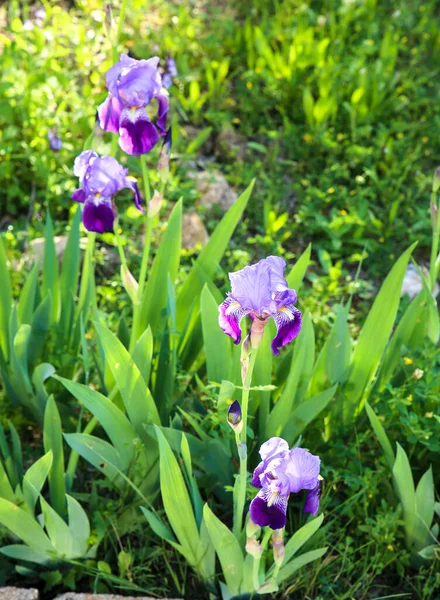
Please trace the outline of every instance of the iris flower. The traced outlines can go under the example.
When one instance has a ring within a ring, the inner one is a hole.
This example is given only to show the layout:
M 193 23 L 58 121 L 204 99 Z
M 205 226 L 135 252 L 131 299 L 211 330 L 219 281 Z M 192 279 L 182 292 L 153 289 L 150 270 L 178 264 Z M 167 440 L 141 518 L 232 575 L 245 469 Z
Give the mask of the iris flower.
M 286 513 L 290 493 L 297 493 L 303 490 L 307 490 L 307 495 L 303 511 L 316 515 L 319 507 L 320 495 L 320 458 L 299 447 L 290 450 L 287 442 L 281 438 L 275 437 L 270 439 L 261 446 L 260 453 L 262 460 L 255 470 L 252 479 L 252 485 L 260 490 L 250 505 L 250 518 L 257 526 L 268 526 L 274 530 L 284 528 L 286 521 Z
M 166 119 L 169 107 L 168 91 L 163 87 L 161 75 L 158 69 L 159 57 L 153 57 L 147 60 L 136 60 L 122 53 L 119 62 L 112 66 L 107 73 L 106 82 L 109 96 L 98 109 L 98 115 L 101 128 L 108 132 L 119 133 L 119 145 L 124 152 L 131 155 L 139 155 L 148 153 L 166 132 Z M 153 123 L 147 110 L 153 99 L 157 100 L 158 108 L 156 124 Z
M 92 150 L 85 150 L 74 161 L 74 173 L 79 179 L 81 187 L 72 194 L 72 199 L 84 205 L 82 220 L 84 225 L 87 230 L 101 233 L 113 231 L 113 224 L 117 213 L 113 198 L 121 189 L 128 188 L 134 192 L 134 199 L 136 207 L 143 213 L 141 203 L 142 199 L 135 179 L 127 176 L 128 170 L 118 163 L 116 159 L 110 156 L 100 157 Z
M 231 290 L 227 298 L 219 307 L 219 323 L 224 332 L 232 338 L 236 345 L 240 342 L 242 333 L 240 324 L 243 317 L 249 315 L 253 318 L 255 330 L 265 326 L 271 316 L 274 320 L 278 331 L 272 342 L 271 348 L 274 355 L 279 355 L 279 348 L 290 342 L 300 333 L 302 314 L 294 305 L 297 300 L 296 292 L 288 287 L 287 281 L 284 277 L 285 261 L 279 257 L 271 256 L 261 260 L 256 264 L 230 274 Z

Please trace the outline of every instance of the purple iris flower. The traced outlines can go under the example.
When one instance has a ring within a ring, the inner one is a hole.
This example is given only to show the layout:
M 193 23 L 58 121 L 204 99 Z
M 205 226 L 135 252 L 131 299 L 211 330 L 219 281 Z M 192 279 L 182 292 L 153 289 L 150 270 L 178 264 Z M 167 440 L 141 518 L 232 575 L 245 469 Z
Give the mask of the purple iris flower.
M 109 96 L 98 109 L 98 115 L 101 128 L 108 132 L 119 133 L 119 145 L 124 152 L 131 155 L 139 155 L 148 153 L 166 132 L 166 119 L 169 107 L 169 101 L 168 92 L 163 88 L 162 79 L 158 69 L 159 57 L 153 57 L 147 60 L 136 60 L 122 53 L 119 62 L 112 66 L 107 73 L 106 82 Z M 156 124 L 152 124 L 147 108 L 154 98 L 158 103 L 158 110 Z
M 61 138 L 57 135 L 56 130 L 52 129 L 48 131 L 48 137 L 49 143 L 51 150 L 55 151 L 60 151 L 62 148 L 62 142 Z
M 168 57 L 165 62 L 165 68 L 162 77 L 163 86 L 167 89 L 169 89 L 173 83 L 173 77 L 177 77 L 178 73 L 176 64 L 174 58 Z
M 284 528 L 286 521 L 287 506 L 290 493 L 297 493 L 302 490 L 307 490 L 307 495 L 303 511 L 316 515 L 319 508 L 320 494 L 320 458 L 299 447 L 290 450 L 286 441 L 281 438 L 274 437 L 270 439 L 261 446 L 260 453 L 262 460 L 255 470 L 252 479 L 252 485 L 260 490 L 250 505 L 250 518 L 257 526 L 268 526 L 274 530 Z
M 141 203 L 142 199 L 136 181 L 132 178 L 127 176 L 128 170 L 118 163 L 116 159 L 110 156 L 100 157 L 92 150 L 85 150 L 74 161 L 74 174 L 79 178 L 81 187 L 72 194 L 72 199 L 85 205 L 84 206 L 82 221 L 87 230 L 101 233 L 113 231 L 113 225 L 116 214 L 116 207 L 113 201 L 113 196 L 123 189 L 128 188 L 134 192 L 134 199 L 136 207 L 143 213 Z
M 277 325 L 277 333 L 272 342 L 271 348 L 274 355 L 279 355 L 279 348 L 293 340 L 300 333 L 302 316 L 300 312 L 294 305 L 297 300 L 296 292 L 288 288 L 287 282 L 284 277 L 285 261 L 279 257 L 271 256 L 261 260 L 256 264 L 230 274 L 231 290 L 227 298 L 219 307 L 219 323 L 224 332 L 232 338 L 236 345 L 241 341 L 241 330 L 240 323 L 243 316 L 250 315 L 255 320 L 251 330 L 251 342 L 252 340 L 252 329 L 261 330 L 271 316 Z

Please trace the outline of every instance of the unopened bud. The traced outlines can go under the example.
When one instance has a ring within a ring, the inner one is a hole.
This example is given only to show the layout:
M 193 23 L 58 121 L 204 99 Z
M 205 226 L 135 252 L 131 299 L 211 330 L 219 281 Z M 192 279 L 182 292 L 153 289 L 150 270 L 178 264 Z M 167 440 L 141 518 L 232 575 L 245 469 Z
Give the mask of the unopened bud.
M 281 566 L 284 560 L 285 551 L 284 540 L 284 529 L 278 529 L 273 531 L 272 537 L 273 555 L 275 564 L 278 566 Z
M 241 354 L 240 358 L 242 382 L 243 386 L 247 385 L 246 384 L 247 377 L 249 366 L 249 356 L 251 348 L 250 347 L 250 339 L 248 335 L 244 340 L 241 347 Z
M 260 558 L 263 552 L 263 547 L 259 544 L 255 535 L 254 535 L 248 538 L 247 539 L 245 549 L 246 547 L 246 552 L 252 556 L 256 559 Z
M 253 320 L 250 332 L 249 334 L 252 347 L 253 349 L 257 349 L 263 337 L 265 325 L 267 324 L 267 319 L 262 320 L 257 317 L 256 316 Z
M 121 279 L 125 289 L 131 300 L 136 305 L 139 301 L 138 294 L 138 290 L 139 286 L 138 283 L 127 267 L 121 264 Z
M 149 218 L 153 218 L 154 217 L 159 213 L 162 206 L 163 198 L 163 194 L 162 194 L 156 190 L 155 189 L 153 196 L 148 205 L 147 210 L 147 214 Z
M 253 522 L 250 516 L 246 525 L 246 536 L 248 537 L 257 536 L 260 534 L 261 528 L 260 526 Z
M 434 193 L 438 193 L 437 192 L 440 188 L 440 167 L 438 167 L 435 172 L 434 174 L 432 186 L 432 189 Z
M 435 202 L 435 196 L 431 202 L 431 215 L 432 225 L 435 232 L 437 230 L 438 222 L 438 207 L 436 203 Z
M 240 404 L 236 399 L 230 406 L 228 410 L 228 415 L 227 419 L 229 424 L 233 430 L 237 433 L 241 433 L 243 427 L 242 416 L 242 412 Z
M 104 27 L 107 35 L 110 41 L 114 40 L 113 39 L 116 27 L 112 11 L 111 4 L 107 3 L 105 6 L 105 10 Z
M 172 146 L 172 131 L 171 126 L 166 133 L 163 143 L 158 162 L 158 174 L 160 179 L 163 184 L 168 180 L 170 168 L 170 154 Z

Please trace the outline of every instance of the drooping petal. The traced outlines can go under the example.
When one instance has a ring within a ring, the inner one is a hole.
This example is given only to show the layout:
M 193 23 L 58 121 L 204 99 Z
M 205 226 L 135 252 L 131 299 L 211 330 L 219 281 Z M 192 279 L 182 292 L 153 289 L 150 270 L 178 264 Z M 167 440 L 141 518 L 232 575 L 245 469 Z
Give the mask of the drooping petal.
M 79 203 L 84 203 L 86 199 L 87 195 L 86 194 L 82 188 L 78 188 L 80 189 L 75 190 L 72 195 L 72 200 L 73 200 Z
M 268 526 L 272 529 L 280 529 L 284 527 L 286 523 L 286 515 L 288 500 L 288 495 L 283 495 L 279 494 L 274 497 L 270 505 L 266 498 L 267 496 L 263 488 L 251 502 L 249 510 L 251 520 L 256 524 L 262 527 Z
M 272 353 L 276 356 L 279 354 L 279 348 L 287 344 L 297 337 L 301 329 L 302 317 L 301 312 L 294 306 L 291 304 L 279 308 L 272 315 L 276 324 L 277 329 L 277 333 L 271 344 Z
M 82 181 L 90 165 L 98 158 L 98 154 L 92 150 L 86 150 L 76 157 L 74 164 L 73 171 L 76 176 Z
M 236 345 L 240 342 L 242 333 L 240 323 L 242 318 L 250 312 L 243 309 L 239 303 L 230 296 L 219 306 L 219 324 L 223 331 L 232 338 Z
M 95 198 L 89 196 L 84 205 L 82 220 L 85 227 L 88 231 L 100 233 L 109 232 L 113 232 L 113 224 L 115 217 L 111 199 L 103 197 Z
M 94 194 L 98 193 L 105 197 L 112 196 L 125 187 L 127 187 L 126 177 L 129 169 L 124 168 L 114 157 L 108 156 L 100 158 L 96 158 L 93 163 L 87 171 L 84 183 L 84 187 L 87 194 Z
M 320 468 L 320 458 L 314 455 L 302 448 L 297 447 L 292 449 L 285 457 L 275 469 L 275 475 L 278 482 L 280 491 L 284 494 L 292 493 L 296 493 L 304 489 L 311 490 L 317 486 Z
M 134 193 L 134 200 L 136 208 L 142 212 L 143 213 L 144 212 L 144 208 L 142 206 L 142 197 L 136 180 L 132 177 L 127 177 L 126 179 L 127 187 L 133 191 Z
M 121 112 L 123 108 L 122 105 L 116 96 L 109 95 L 107 99 L 99 106 L 98 111 L 99 124 L 103 130 L 114 133 L 118 133 L 119 129 L 119 124 Z
M 315 516 L 317 513 L 319 508 L 321 492 L 321 482 L 319 479 L 315 487 L 307 492 L 307 495 L 303 510 L 303 512 L 308 512 Z
M 156 128 L 149 120 L 148 116 L 145 109 L 124 109 L 121 114 L 119 133 L 120 133 L 119 144 L 122 150 L 130 155 L 139 155 L 148 153 L 154 146 L 157 142 L 159 138 Z
M 169 108 L 169 97 L 167 92 L 163 91 L 157 95 L 158 105 L 157 125 L 162 135 L 166 135 L 166 121 L 167 115 Z

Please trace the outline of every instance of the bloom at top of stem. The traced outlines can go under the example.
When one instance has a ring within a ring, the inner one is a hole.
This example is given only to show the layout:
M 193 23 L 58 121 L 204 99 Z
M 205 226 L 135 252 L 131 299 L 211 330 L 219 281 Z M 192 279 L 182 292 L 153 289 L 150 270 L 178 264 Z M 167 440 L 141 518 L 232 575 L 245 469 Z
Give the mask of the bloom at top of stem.
M 178 73 L 176 63 L 174 59 L 169 56 L 165 61 L 165 65 L 164 72 L 162 76 L 162 80 L 164 88 L 170 88 L 173 82 L 173 77 L 177 77 Z
M 82 220 L 84 225 L 87 230 L 101 233 L 113 231 L 113 225 L 116 214 L 116 207 L 112 198 L 121 190 L 129 187 L 134 193 L 134 199 L 136 207 L 143 212 L 141 204 L 142 199 L 136 181 L 127 175 L 129 170 L 125 168 L 112 156 L 99 157 L 93 150 L 85 150 L 74 161 L 74 174 L 79 178 L 80 186 L 72 195 L 72 199 L 84 205 Z
M 250 519 L 259 526 L 268 526 L 274 529 L 280 529 L 285 526 L 288 500 L 291 493 L 297 493 L 302 490 L 307 490 L 307 496 L 303 511 L 314 515 L 318 512 L 320 497 L 320 458 L 299 447 L 290 450 L 286 441 L 281 438 L 271 438 L 260 447 L 260 455 L 262 460 L 255 470 L 252 479 L 252 485 L 260 490 L 250 505 Z
M 300 312 L 294 305 L 297 299 L 295 290 L 289 289 L 284 274 L 286 263 L 281 257 L 271 256 L 255 264 L 228 275 L 231 282 L 231 291 L 225 301 L 220 305 L 219 323 L 224 332 L 232 338 L 236 345 L 241 341 L 241 330 L 240 323 L 242 318 L 247 315 L 253 317 L 255 325 L 252 326 L 258 331 L 265 325 L 271 316 L 274 320 L 278 331 L 272 342 L 271 348 L 274 355 L 279 355 L 279 348 L 290 342 L 300 333 L 302 316 Z
M 119 134 L 119 145 L 124 152 L 131 155 L 139 155 L 148 153 L 166 132 L 166 119 L 169 107 L 169 99 L 167 90 L 163 86 L 162 79 L 158 68 L 159 58 L 153 57 L 147 60 L 136 60 L 122 53 L 118 62 L 109 69 L 106 76 L 106 82 L 109 95 L 102 105 L 98 109 L 98 115 L 101 128 L 107 131 Z M 158 101 L 158 108 L 156 124 L 152 123 L 147 108 L 154 98 Z

